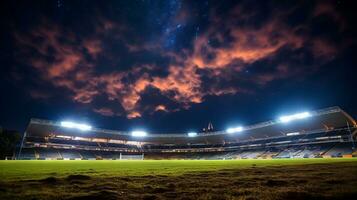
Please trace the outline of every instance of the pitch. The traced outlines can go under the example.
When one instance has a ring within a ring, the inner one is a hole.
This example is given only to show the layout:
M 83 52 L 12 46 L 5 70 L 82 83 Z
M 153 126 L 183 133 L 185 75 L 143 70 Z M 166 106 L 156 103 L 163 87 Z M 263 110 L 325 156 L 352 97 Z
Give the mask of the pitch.
M 351 158 L 345 159 L 286 159 L 264 160 L 223 160 L 219 161 L 199 160 L 166 160 L 156 161 L 152 160 L 136 161 L 13 161 L 0 161 L 0 199 L 144 199 L 352 199 L 357 196 L 357 159 Z

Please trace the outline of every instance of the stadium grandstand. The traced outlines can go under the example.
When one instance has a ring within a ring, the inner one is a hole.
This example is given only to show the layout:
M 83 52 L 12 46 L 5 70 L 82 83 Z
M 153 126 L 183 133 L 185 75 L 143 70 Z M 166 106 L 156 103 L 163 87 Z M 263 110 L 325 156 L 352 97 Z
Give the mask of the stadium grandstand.
M 357 130 L 356 121 L 339 107 L 331 107 L 325 109 L 308 112 L 304 112 L 281 117 L 277 119 L 249 126 L 238 126 L 222 131 L 197 133 L 193 132 L 177 134 L 156 134 L 139 131 L 126 132 L 109 130 L 95 128 L 85 124 L 80 124 L 68 121 L 57 122 L 38 119 L 31 119 L 23 137 L 21 146 L 14 159 L 39 160 L 68 160 L 139 159 L 258 159 L 300 158 L 351 157 L 357 156 L 355 149 L 355 141 Z

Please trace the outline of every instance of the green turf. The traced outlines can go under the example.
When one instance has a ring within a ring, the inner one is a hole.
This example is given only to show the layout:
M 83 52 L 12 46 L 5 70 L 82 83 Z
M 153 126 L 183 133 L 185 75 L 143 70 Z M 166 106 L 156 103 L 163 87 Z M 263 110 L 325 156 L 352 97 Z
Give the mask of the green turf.
M 257 160 L 187 160 L 155 160 L 133 161 L 114 161 L 116 160 L 86 161 L 82 160 L 78 161 L 52 161 L 48 160 L 24 161 L 0 161 L 0 180 L 13 180 L 42 179 L 50 176 L 57 177 L 64 177 L 73 174 L 81 174 L 93 176 L 107 177 L 118 176 L 133 176 L 156 175 L 180 175 L 189 172 L 194 172 L 218 170 L 225 169 L 234 169 L 245 168 L 253 166 L 259 167 L 292 165 L 311 164 L 349 162 L 353 162 L 357 164 L 357 158 L 334 158 L 332 159 L 291 159 Z
M 354 199 L 357 195 L 357 158 L 336 158 L 334 159 L 295 159 L 210 161 L 200 160 L 159 160 L 129 161 L 0 161 L 0 199 L 13 199 L 26 200 L 30 199 L 43 200 L 76 200 L 111 199 L 115 200 L 122 199 L 155 199 L 159 200 L 170 199 L 201 200 L 199 199 L 262 200 L 309 199 Z

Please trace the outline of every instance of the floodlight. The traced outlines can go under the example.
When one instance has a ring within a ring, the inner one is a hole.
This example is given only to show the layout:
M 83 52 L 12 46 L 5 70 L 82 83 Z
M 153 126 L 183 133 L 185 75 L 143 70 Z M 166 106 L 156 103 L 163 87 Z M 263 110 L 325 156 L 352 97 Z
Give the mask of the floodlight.
M 298 113 L 293 115 L 283 116 L 279 118 L 279 121 L 285 123 L 289 122 L 293 120 L 303 119 L 311 116 L 312 115 L 308 112 L 301 112 L 303 113 Z
M 197 133 L 195 132 L 189 132 L 188 135 L 190 137 L 196 137 L 197 135 Z
M 147 133 L 144 131 L 132 131 L 131 134 L 132 136 L 137 137 L 143 137 L 147 136 Z
M 88 131 L 92 129 L 92 127 L 86 124 L 75 123 L 70 121 L 62 121 L 61 124 L 62 127 L 71 128 L 80 129 L 78 130 L 84 131 Z
M 299 135 L 301 133 L 297 132 L 290 132 L 292 133 L 287 133 L 286 136 L 290 136 Z
M 243 127 L 239 126 L 239 127 L 232 128 L 228 128 L 226 131 L 226 132 L 231 134 L 232 133 L 240 132 L 243 131 Z

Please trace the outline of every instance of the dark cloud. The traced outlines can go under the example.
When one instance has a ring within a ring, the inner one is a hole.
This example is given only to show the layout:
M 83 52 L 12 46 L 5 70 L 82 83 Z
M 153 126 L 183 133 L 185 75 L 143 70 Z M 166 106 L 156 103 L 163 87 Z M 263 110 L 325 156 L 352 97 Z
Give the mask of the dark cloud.
M 169 113 L 189 109 L 192 105 L 202 103 L 209 96 L 241 95 L 254 93 L 259 88 L 265 87 L 272 82 L 317 73 L 322 65 L 333 60 L 344 45 L 338 44 L 323 33 L 319 33 L 313 26 L 327 18 L 337 27 L 337 33 L 343 32 L 346 27 L 344 19 L 330 2 L 317 2 L 313 4 L 277 5 L 271 2 L 260 2 L 244 1 L 239 4 L 204 2 L 202 8 L 195 6 L 193 2 L 166 1 L 162 2 L 158 1 L 152 5 L 135 3 L 126 6 L 132 9 L 135 4 L 142 13 L 125 11 L 120 8 L 118 16 L 113 17 L 115 10 L 110 8 L 108 14 L 100 8 L 91 14 L 90 21 L 86 21 L 84 28 L 65 25 L 50 19 L 41 20 L 41 23 L 31 26 L 28 31 L 15 30 L 14 34 L 18 50 L 23 58 L 22 62 L 26 63 L 40 74 L 39 79 L 57 89 L 63 91 L 63 96 L 79 104 L 86 104 L 96 113 L 106 116 L 125 116 L 130 119 L 157 112 Z M 38 88 L 29 92 L 33 98 L 46 100 L 53 95 L 50 91 Z M 301 10 L 307 11 L 298 15 Z

